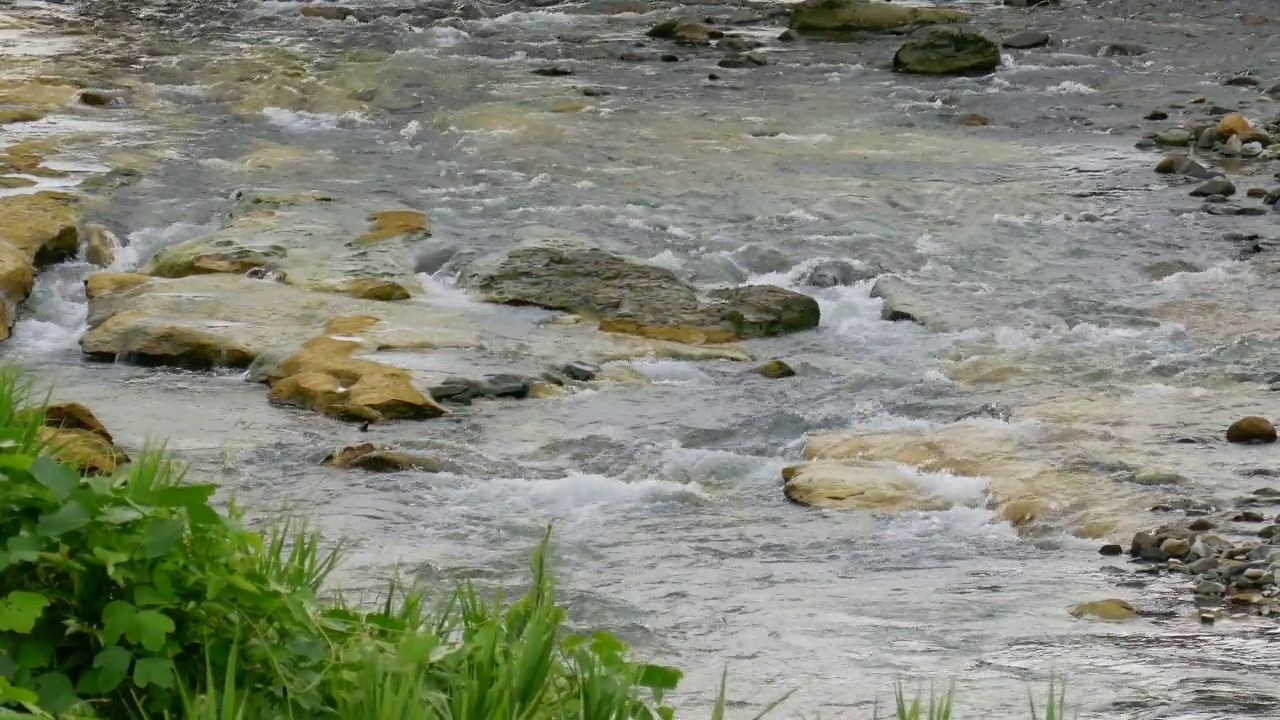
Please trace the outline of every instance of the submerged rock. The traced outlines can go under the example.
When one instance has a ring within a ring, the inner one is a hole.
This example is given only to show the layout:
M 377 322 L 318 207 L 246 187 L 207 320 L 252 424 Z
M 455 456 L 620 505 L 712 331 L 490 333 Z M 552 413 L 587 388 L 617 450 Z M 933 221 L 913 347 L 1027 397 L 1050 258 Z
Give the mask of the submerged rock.
M 513 250 L 475 260 L 461 275 L 460 284 L 491 302 L 534 306 L 575 313 L 598 321 L 601 330 L 697 344 L 725 342 L 746 338 L 778 335 L 817 327 L 820 311 L 814 298 L 775 286 L 757 285 L 711 291 L 706 301 L 699 298 L 696 290 L 676 277 L 670 270 L 620 256 L 588 243 L 555 240 L 527 243 Z
M 1190 194 L 1194 197 L 1208 197 L 1218 195 L 1226 197 L 1235 194 L 1236 190 L 1235 186 L 1226 178 L 1220 176 L 1212 179 L 1192 190 Z
M 444 465 L 438 458 L 381 448 L 371 443 L 364 443 L 345 447 L 325 458 L 321 463 L 343 469 L 354 468 L 372 472 L 395 472 L 414 471 L 435 473 L 443 471 Z
M 587 382 L 593 380 L 601 371 L 600 366 L 590 363 L 578 361 L 566 364 L 560 368 L 560 372 L 565 376 L 573 380 L 581 382 Z
M 75 256 L 79 249 L 77 197 L 65 193 L 45 191 L 31 194 L 17 195 L 0 198 L 0 280 L 0 341 L 7 339 L 17 318 L 18 306 L 25 300 L 32 290 L 37 269 Z
M 794 6 L 789 27 L 803 33 L 844 33 L 858 31 L 885 31 L 911 25 L 955 23 L 965 22 L 969 17 L 968 13 L 956 10 L 905 6 L 882 2 L 867 2 L 863 0 L 806 0 Z
M 929 492 L 904 474 L 898 466 L 886 464 L 846 465 L 824 462 L 814 462 L 806 465 L 790 467 L 784 473 L 784 496 L 792 502 L 802 505 L 821 508 L 867 510 L 894 512 L 913 511 L 938 511 L 951 507 L 949 502 Z
M 964 32 L 951 28 L 932 28 L 924 37 L 908 39 L 895 54 L 893 61 L 893 69 L 906 73 L 934 75 L 960 75 L 989 73 L 995 70 L 1001 62 L 999 48 L 994 42 L 978 34 Z
M 1050 41 L 1050 36 L 1042 32 L 1034 31 L 1021 31 L 1005 38 L 1001 41 L 1001 45 L 1006 48 L 1015 49 L 1030 49 L 1042 47 L 1048 45 Z
M 1263 417 L 1249 416 L 1236 421 L 1228 429 L 1226 435 L 1227 441 L 1233 443 L 1274 443 L 1277 439 L 1276 429 L 1272 422 Z
M 1138 610 L 1126 601 L 1118 599 L 1109 599 L 1097 601 L 1081 603 L 1071 610 L 1071 614 L 1077 618 L 1092 617 L 1103 620 L 1114 621 L 1123 621 L 1135 619 L 1138 615 Z
M 819 263 L 810 268 L 801 278 L 800 282 L 808 286 L 820 288 L 829 288 L 839 286 L 849 286 L 875 278 L 883 272 L 878 268 L 867 267 L 845 260 L 827 260 Z
M 781 360 L 773 360 L 751 369 L 753 373 L 772 379 L 778 379 L 796 376 L 795 371 L 788 364 Z

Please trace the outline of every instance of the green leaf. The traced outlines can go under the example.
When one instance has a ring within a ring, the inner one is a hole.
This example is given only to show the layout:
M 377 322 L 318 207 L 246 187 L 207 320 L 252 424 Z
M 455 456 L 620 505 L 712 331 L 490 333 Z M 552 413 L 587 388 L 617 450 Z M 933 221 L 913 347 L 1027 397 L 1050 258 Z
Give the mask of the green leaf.
M 20 473 L 28 473 L 32 464 L 33 460 L 31 456 L 19 453 L 8 454 L 0 455 L 0 470 L 4 471 L 6 475 L 12 475 Z
M 180 507 L 189 508 L 205 505 L 217 490 L 216 484 L 199 484 L 168 487 L 156 493 L 150 500 L 150 504 L 159 507 Z
M 89 518 L 84 508 L 77 501 L 70 501 L 54 513 L 45 515 L 40 518 L 37 528 L 39 534 L 48 537 L 57 537 L 80 528 L 89 522 Z
M 128 676 L 128 672 L 133 660 L 132 654 L 126 649 L 118 645 L 113 645 L 96 654 L 92 666 L 98 670 L 96 692 L 100 694 L 108 693 L 115 689 Z
M 59 501 L 64 500 L 71 494 L 72 490 L 80 484 L 81 479 L 79 474 L 69 467 L 60 463 L 48 456 L 42 456 L 32 464 L 29 471 L 38 482 L 51 490 Z
M 72 683 L 68 677 L 60 673 L 49 673 L 41 676 L 37 681 L 38 693 L 38 703 L 39 707 L 54 716 L 61 716 L 80 702 L 76 695 Z
M 137 613 L 137 609 L 128 602 L 116 600 L 107 604 L 103 611 L 104 634 L 103 645 L 114 645 L 119 639 L 130 628 Z
M 136 605 L 140 607 L 147 606 L 165 606 L 177 604 L 177 599 L 171 593 L 167 594 L 157 587 L 147 585 L 136 587 L 134 594 L 134 600 Z
M 14 703 L 34 706 L 39 701 L 39 697 L 35 692 L 22 688 L 13 687 L 6 678 L 0 676 L 0 704 Z
M 150 559 L 166 555 L 174 549 L 183 536 L 185 529 L 184 524 L 178 520 L 168 519 L 160 519 L 153 521 L 146 529 L 144 557 Z
M 35 562 L 38 558 L 39 554 L 44 545 L 43 538 L 29 535 L 19 535 L 8 538 L 6 545 L 11 563 Z
M 134 672 L 134 682 L 139 688 L 143 688 L 150 684 L 161 688 L 170 689 L 174 687 L 173 670 L 172 662 L 166 658 L 151 657 L 153 658 L 141 658 L 136 661 Z
M 172 620 L 161 612 L 156 610 L 147 610 L 136 613 L 126 632 L 126 636 L 131 643 L 141 643 L 143 647 L 152 652 L 158 652 L 163 648 L 166 636 L 174 631 L 175 625 Z
M 54 639 L 36 636 L 32 636 L 23 639 L 17 646 L 13 655 L 18 667 L 27 670 L 35 670 L 49 666 L 53 659 L 55 648 Z
M 215 510 L 207 505 L 193 505 L 186 508 L 187 513 L 190 520 L 193 525 L 216 525 L 221 523 L 223 519 L 221 515 Z
M 642 664 L 639 668 L 639 678 L 636 682 L 639 686 L 652 689 L 671 690 L 675 689 L 683 676 L 682 671 L 674 667 L 646 664 Z
M 0 600 L 0 631 L 12 631 L 22 634 L 29 634 L 46 607 L 51 603 L 40 594 L 21 591 L 13 591 L 4 600 Z
M 116 565 L 127 562 L 132 558 L 126 554 L 100 547 L 93 548 L 93 556 L 102 562 L 106 567 L 108 576 L 114 579 L 118 579 L 116 573 Z
M 142 518 L 145 515 L 137 509 L 130 506 L 122 505 L 116 505 L 108 508 L 98 515 L 97 519 L 105 523 L 116 525 L 128 523 Z

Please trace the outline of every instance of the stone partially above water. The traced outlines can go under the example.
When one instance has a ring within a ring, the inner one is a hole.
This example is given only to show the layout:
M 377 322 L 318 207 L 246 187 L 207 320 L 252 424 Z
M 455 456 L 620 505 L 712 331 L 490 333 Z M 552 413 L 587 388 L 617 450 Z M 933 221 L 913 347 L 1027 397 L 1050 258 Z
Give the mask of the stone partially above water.
M 913 7 L 881 2 L 867 2 L 863 0 L 805 0 L 794 7 L 789 27 L 803 33 L 843 33 L 861 31 L 880 32 L 911 25 L 958 23 L 967 21 L 969 15 L 963 11 L 923 7 Z
M 963 32 L 953 28 L 933 28 L 922 37 L 908 39 L 895 54 L 893 61 L 894 70 L 905 73 L 933 75 L 959 75 L 982 74 L 993 72 L 1001 63 L 999 48 L 994 42 L 978 34 Z
M 477 259 L 461 274 L 460 284 L 492 303 L 535 306 L 573 313 L 598 321 L 601 330 L 696 344 L 726 342 L 747 338 L 772 336 L 811 329 L 818 326 L 820 311 L 814 298 L 775 286 L 757 285 L 711 291 L 706 301 L 698 297 L 696 289 L 680 280 L 668 269 L 629 259 L 588 243 L 569 240 L 543 240 L 525 244 L 510 251 Z
M 1032 49 L 1047 46 L 1050 41 L 1050 36 L 1042 32 L 1034 31 L 1021 31 L 1005 38 L 1001 41 L 1001 45 L 1006 48 L 1015 49 Z
M 79 248 L 77 225 L 77 197 L 63 193 L 46 191 L 32 194 L 16 195 L 0 198 L 0 270 L 0 341 L 7 339 L 17 318 L 18 308 L 32 290 L 37 269 L 75 256 Z
M 1081 603 L 1072 609 L 1071 615 L 1077 618 L 1089 617 L 1109 621 L 1123 621 L 1135 619 L 1138 615 L 1136 608 L 1126 601 L 1118 599 L 1108 599 L 1097 601 Z
M 1226 435 L 1227 441 L 1233 443 L 1274 443 L 1277 439 L 1277 432 L 1273 423 L 1265 418 L 1254 416 L 1249 416 L 1236 421 L 1228 429 Z

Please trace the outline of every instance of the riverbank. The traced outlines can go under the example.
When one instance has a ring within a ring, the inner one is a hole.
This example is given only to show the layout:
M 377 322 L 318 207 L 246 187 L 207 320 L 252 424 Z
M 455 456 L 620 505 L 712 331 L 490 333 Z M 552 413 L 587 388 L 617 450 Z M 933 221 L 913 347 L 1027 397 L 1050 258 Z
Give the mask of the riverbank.
M 302 16 L 302 4 L 250 4 L 145 15 L 92 2 L 58 28 L 79 28 L 74 52 L 22 59 L 21 76 L 61 78 L 43 120 L 4 125 L 65 134 L 19 160 L 39 182 L 90 179 L 79 191 L 77 229 L 117 255 L 85 297 L 90 252 L 43 270 L 4 350 L 96 408 L 130 451 L 156 436 L 260 507 L 308 508 L 327 530 L 357 538 L 338 586 L 373 587 L 394 562 L 420 576 L 516 582 L 544 521 L 560 520 L 566 598 L 575 615 L 693 668 L 728 659 L 770 697 L 800 686 L 787 711 L 860 709 L 899 672 L 972 677 L 961 692 L 992 712 L 1008 711 L 1026 681 L 1059 669 L 1081 682 L 1099 717 L 1174 706 L 1189 717 L 1211 717 L 1215 682 L 1242 683 L 1260 698 L 1271 656 L 1259 618 L 1202 626 L 1184 584 L 1110 574 L 1096 549 L 1132 539 L 1202 501 L 1235 513 L 1210 521 L 1231 528 L 1270 451 L 1223 441 L 1230 422 L 1266 412 L 1273 342 L 1267 247 L 1274 220 L 1246 190 L 1269 186 L 1268 159 L 1199 152 L 1198 163 L 1227 173 L 1237 194 L 1211 205 L 1188 194 L 1206 181 L 1154 173 L 1169 148 L 1150 149 L 1143 136 L 1220 122 L 1235 109 L 1264 131 L 1274 113 L 1268 91 L 1266 7 L 1242 1 L 1206 19 L 1188 2 L 1142 11 L 1115 2 L 1024 10 L 971 5 L 969 27 L 999 41 L 1023 31 L 1049 34 L 1047 47 L 1005 50 L 993 75 L 942 79 L 903 76 L 889 69 L 901 35 L 871 35 L 854 42 L 780 41 L 787 13 L 771 7 L 427 6 L 359 5 L 350 21 Z M 569 240 L 603 249 L 571 256 L 583 275 L 607 266 L 643 279 L 646 304 L 613 317 L 609 284 L 513 288 L 462 267 L 513 268 L 512 254 Z M 813 315 L 799 295 L 817 301 L 817 327 L 760 338 L 708 319 L 711 289 L 780 287 L 768 328 Z M 808 460 L 886 491 L 849 509 L 812 510 L 787 502 L 781 472 Z M 320 463 L 331 452 L 366 443 L 401 470 L 386 476 Z M 689 15 L 728 37 L 686 44 L 645 34 L 666 17 Z M 1125 626 L 1073 620 L 1071 609 L 1101 599 L 1123 600 L 1143 613 Z M 589 298 L 600 318 L 481 302 L 496 295 L 552 308 Z M 187 365 L 188 371 L 84 362 L 82 339 L 92 355 Z M 690 706 L 707 707 L 719 677 L 692 672 Z M 777 358 L 797 374 L 769 379 L 749 370 Z M 886 321 L 885 304 L 918 318 L 922 323 Z M 1176 648 L 1190 632 L 1201 651 L 1191 658 Z M 86 89 L 104 91 L 105 106 L 80 103 Z M 743 52 L 767 63 L 720 67 Z M 1243 653 L 1259 676 L 1233 670 Z M 734 343 L 704 344 L 727 331 Z

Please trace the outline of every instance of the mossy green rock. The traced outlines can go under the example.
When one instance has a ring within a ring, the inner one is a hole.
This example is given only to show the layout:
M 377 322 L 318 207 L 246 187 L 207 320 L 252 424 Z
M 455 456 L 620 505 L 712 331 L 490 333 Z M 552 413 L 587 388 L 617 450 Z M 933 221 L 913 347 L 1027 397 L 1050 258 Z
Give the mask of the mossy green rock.
M 833 33 L 862 31 L 879 32 L 910 25 L 958 23 L 966 21 L 969 16 L 964 11 L 922 7 L 910 7 L 880 2 L 868 2 L 861 0 L 807 0 L 795 6 L 789 27 L 801 32 L 816 33 Z
M 921 37 L 908 39 L 895 55 L 893 65 L 895 70 L 906 73 L 934 75 L 961 75 L 990 73 L 1000 65 L 1000 53 L 997 45 L 981 35 L 939 28 Z

